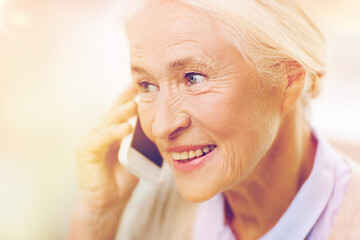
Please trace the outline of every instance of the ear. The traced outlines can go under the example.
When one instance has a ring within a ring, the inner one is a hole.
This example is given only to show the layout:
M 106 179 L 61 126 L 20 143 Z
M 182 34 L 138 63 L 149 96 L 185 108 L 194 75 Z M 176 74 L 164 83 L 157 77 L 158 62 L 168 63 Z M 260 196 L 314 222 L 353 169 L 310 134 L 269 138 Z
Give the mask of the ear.
M 282 105 L 282 114 L 284 115 L 293 108 L 296 102 L 299 98 L 304 87 L 305 83 L 305 76 L 306 74 L 304 70 L 300 64 L 295 61 L 291 61 L 286 64 L 286 69 L 284 70 L 288 73 L 287 76 L 287 85 L 285 89 Z

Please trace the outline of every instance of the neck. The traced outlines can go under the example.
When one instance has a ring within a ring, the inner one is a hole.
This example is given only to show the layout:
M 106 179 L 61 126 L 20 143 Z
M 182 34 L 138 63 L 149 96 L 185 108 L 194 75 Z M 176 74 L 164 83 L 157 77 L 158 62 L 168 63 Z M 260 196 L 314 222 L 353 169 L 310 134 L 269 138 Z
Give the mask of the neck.
M 294 110 L 287 114 L 284 118 L 275 141 L 270 149 L 247 178 L 228 190 L 224 192 L 225 200 L 226 219 L 237 239 L 258 239 L 271 229 L 276 223 L 289 206 L 298 191 L 311 172 L 316 150 L 316 139 L 312 136 L 310 128 L 304 119 L 299 117 L 299 113 Z

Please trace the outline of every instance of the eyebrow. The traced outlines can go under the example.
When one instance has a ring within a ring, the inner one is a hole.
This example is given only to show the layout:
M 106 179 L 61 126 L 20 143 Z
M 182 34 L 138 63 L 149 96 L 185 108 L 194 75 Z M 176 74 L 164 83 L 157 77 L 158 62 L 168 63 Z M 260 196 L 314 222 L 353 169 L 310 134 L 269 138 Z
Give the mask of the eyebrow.
M 192 57 L 187 57 L 179 59 L 178 59 L 171 62 L 166 65 L 166 70 L 170 72 L 177 70 L 180 70 L 186 68 L 186 67 L 195 65 L 203 67 L 208 67 L 208 63 L 207 65 L 206 62 L 200 60 Z M 148 74 L 148 71 L 142 67 L 134 65 L 131 65 L 131 71 L 134 72 L 141 74 L 146 73 L 144 74 Z
M 196 59 L 192 57 L 188 57 L 180 59 L 179 59 L 172 62 L 167 65 L 167 69 L 170 70 L 176 70 L 183 69 L 189 66 L 190 65 L 195 65 L 205 67 L 207 67 L 207 64 L 204 62 L 198 59 Z
M 141 73 L 139 74 L 143 73 L 147 73 L 147 71 L 143 68 L 135 65 L 131 65 L 131 70 L 132 72 Z

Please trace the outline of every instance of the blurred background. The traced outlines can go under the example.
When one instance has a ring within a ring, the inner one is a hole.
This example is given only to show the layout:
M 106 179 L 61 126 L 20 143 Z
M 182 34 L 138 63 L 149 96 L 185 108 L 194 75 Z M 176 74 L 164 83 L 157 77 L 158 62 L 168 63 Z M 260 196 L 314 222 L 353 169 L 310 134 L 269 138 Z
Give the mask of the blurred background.
M 71 211 L 76 199 L 78 189 L 74 153 L 75 146 L 81 137 L 92 129 L 130 80 L 127 43 L 119 22 L 119 9 L 122 3 L 114 0 L 0 0 L 0 239 L 66 239 Z M 354 0 L 301 0 L 307 10 L 320 25 L 327 38 L 329 51 L 329 64 L 328 71 L 323 81 L 322 93 L 313 103 L 313 123 L 321 133 L 329 139 L 333 144 L 355 158 L 360 159 L 360 14 L 360 1 Z

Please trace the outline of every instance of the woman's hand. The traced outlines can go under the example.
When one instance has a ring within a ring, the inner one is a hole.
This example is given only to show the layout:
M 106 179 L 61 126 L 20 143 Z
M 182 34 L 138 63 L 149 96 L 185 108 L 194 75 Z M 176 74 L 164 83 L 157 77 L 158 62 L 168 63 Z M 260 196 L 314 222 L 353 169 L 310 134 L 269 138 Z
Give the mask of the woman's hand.
M 100 123 L 91 134 L 84 138 L 77 150 L 76 156 L 78 165 L 78 171 L 80 186 L 80 193 L 83 200 L 91 206 L 98 207 L 104 207 L 128 200 L 138 181 L 137 177 L 127 171 L 118 161 L 118 153 L 121 141 L 125 137 L 132 132 L 132 126 L 127 122 L 130 118 L 136 115 L 137 109 L 136 103 L 133 99 L 137 93 L 136 88 L 131 84 L 120 96 L 113 106 L 104 117 Z
M 137 104 L 133 99 L 137 93 L 135 86 L 130 85 L 119 97 L 112 108 L 108 112 L 98 126 L 87 136 L 82 140 L 77 149 L 76 154 L 80 187 L 80 195 L 76 206 L 71 224 L 69 238 L 72 239 L 107 239 L 114 237 L 122 212 L 125 206 L 138 182 L 138 178 L 129 172 L 122 166 L 118 160 L 118 152 L 122 139 L 132 132 L 132 127 L 127 121 L 137 113 Z

